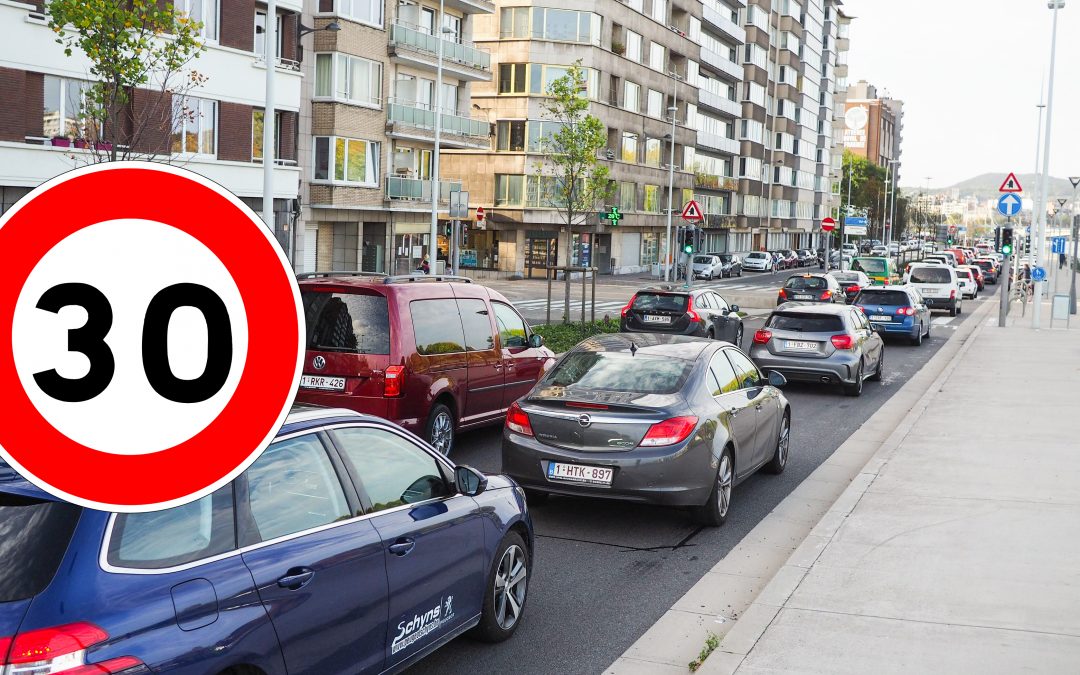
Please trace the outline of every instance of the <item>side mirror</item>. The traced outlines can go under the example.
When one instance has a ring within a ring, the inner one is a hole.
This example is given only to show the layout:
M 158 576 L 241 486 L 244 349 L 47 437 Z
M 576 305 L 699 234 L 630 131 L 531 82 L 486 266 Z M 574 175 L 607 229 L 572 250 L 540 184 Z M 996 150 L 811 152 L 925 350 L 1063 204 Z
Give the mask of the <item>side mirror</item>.
M 462 465 L 455 468 L 455 481 L 459 492 L 464 495 L 474 497 L 482 493 L 486 488 L 488 484 L 488 478 L 480 472 L 466 465 Z
M 543 346 L 545 341 L 543 336 L 539 334 L 534 333 L 530 335 L 528 344 L 532 348 L 539 348 Z
M 768 385 L 778 388 L 784 387 L 787 383 L 786 377 L 778 371 L 770 371 L 768 377 Z
M 737 304 L 733 304 L 731 305 L 730 306 L 730 311 L 736 313 L 740 312 L 740 308 Z

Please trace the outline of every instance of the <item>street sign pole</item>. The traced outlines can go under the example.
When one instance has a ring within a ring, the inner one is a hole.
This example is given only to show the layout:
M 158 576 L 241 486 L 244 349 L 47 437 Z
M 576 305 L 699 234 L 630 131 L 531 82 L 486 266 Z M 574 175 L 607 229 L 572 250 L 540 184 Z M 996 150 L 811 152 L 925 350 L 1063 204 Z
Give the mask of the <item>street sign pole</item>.
M 693 259 L 693 254 L 689 254 L 687 257 L 686 267 L 685 288 L 690 289 L 692 286 L 692 271 L 693 267 L 692 263 Z M 689 226 L 687 231 L 694 232 L 693 226 Z
M 1008 309 L 1010 290 L 1010 284 L 1006 283 L 1004 289 L 1000 292 L 999 307 L 999 327 L 1005 327 Z M 1004 261 L 1003 267 L 1006 271 L 1010 269 L 1011 258 L 1015 253 L 1010 251 L 1010 255 Z M 1006 227 L 1011 228 L 1011 215 L 1007 219 L 1007 223 Z

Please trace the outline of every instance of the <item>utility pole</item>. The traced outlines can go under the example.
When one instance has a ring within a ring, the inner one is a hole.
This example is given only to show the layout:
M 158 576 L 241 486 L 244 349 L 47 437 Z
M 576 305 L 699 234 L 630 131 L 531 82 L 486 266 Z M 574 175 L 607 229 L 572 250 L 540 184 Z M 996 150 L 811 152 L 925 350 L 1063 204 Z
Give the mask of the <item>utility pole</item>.
M 891 243 L 895 226 L 894 217 L 895 219 L 895 211 L 897 184 L 897 173 L 895 168 L 892 173 L 892 200 L 885 244 L 888 247 Z M 891 167 L 899 164 L 899 160 L 893 159 L 888 161 Z
M 440 158 L 441 136 L 441 109 L 443 74 L 443 33 L 445 28 L 444 0 L 440 0 L 439 11 L 433 30 L 437 43 L 437 68 L 434 98 L 434 145 L 432 159 L 431 188 L 431 207 L 429 236 L 430 240 L 429 249 L 429 274 L 437 274 L 438 240 L 438 207 L 440 195 Z M 449 257 L 451 253 L 448 242 L 448 257 L 447 264 L 451 263 Z
M 1080 232 L 1080 213 L 1077 213 L 1076 207 L 1077 189 L 1080 184 L 1080 176 L 1070 176 L 1069 179 L 1074 189 L 1073 198 L 1072 236 L 1073 246 L 1073 256 L 1070 264 L 1071 270 L 1070 299 L 1070 314 L 1074 316 L 1077 312 L 1077 275 L 1078 235 Z
M 1040 186 L 1040 199 L 1036 205 L 1038 217 L 1038 232 L 1033 250 L 1036 268 L 1044 263 L 1045 257 L 1044 251 L 1046 222 L 1046 206 L 1049 183 L 1049 160 L 1052 124 L 1057 22 L 1058 11 L 1064 4 L 1064 0 L 1050 0 L 1053 17 L 1049 77 L 1047 88 L 1046 127 L 1044 138 L 1042 178 Z M 1037 330 L 1041 328 L 1041 309 L 1043 293 L 1043 281 L 1035 281 L 1032 327 Z
M 843 256 L 843 244 L 847 242 L 845 233 L 846 227 L 846 218 L 851 214 L 851 195 L 853 171 L 853 167 L 854 153 L 850 153 L 850 157 L 848 171 L 847 200 L 845 206 L 845 212 L 841 224 L 841 244 L 839 266 L 840 271 L 845 271 Z
M 669 180 L 668 189 L 668 209 L 666 227 L 664 270 L 664 282 L 671 281 L 670 269 L 673 260 L 672 249 L 672 241 L 671 236 L 673 212 L 673 183 L 675 155 L 675 139 L 678 104 L 678 90 L 677 86 L 678 78 L 676 73 L 669 73 L 677 81 L 674 90 L 674 105 L 667 110 L 671 115 L 671 122 L 668 176 Z

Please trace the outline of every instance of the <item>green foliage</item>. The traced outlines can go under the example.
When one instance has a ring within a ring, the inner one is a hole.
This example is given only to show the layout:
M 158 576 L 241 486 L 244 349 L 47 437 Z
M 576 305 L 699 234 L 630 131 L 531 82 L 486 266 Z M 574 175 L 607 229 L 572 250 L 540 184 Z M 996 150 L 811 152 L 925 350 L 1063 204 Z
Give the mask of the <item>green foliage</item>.
M 707 637 L 705 645 L 700 652 L 697 658 L 688 664 L 690 672 L 696 672 L 707 658 L 719 645 L 719 640 L 718 636 L 710 632 Z
M 618 333 L 621 325 L 618 319 L 607 318 L 595 322 L 540 325 L 533 328 L 534 332 L 543 336 L 545 340 L 545 346 L 557 353 L 566 352 L 584 339 L 603 333 Z

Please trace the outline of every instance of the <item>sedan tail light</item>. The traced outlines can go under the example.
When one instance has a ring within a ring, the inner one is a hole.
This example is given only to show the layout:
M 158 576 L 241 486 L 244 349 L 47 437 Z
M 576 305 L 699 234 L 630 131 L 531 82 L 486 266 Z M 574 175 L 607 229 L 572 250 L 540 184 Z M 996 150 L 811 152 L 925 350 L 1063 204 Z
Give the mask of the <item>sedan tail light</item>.
M 832 291 L 830 290 L 826 290 L 822 293 L 821 298 L 823 300 L 827 300 L 831 298 L 832 296 Z
M 853 286 L 848 286 L 845 290 L 846 293 L 857 293 L 861 290 L 859 286 L 855 285 L 851 285 Z
M 851 335 L 843 334 L 831 336 L 830 341 L 836 349 L 847 350 L 853 349 L 855 344 L 854 340 Z
M 915 307 L 899 307 L 896 311 L 896 315 L 910 316 L 914 316 L 915 312 Z
M 532 436 L 534 435 L 528 414 L 522 410 L 518 403 L 514 402 L 507 411 L 505 426 L 512 431 L 523 435 Z
M 622 308 L 621 313 L 621 317 L 625 318 L 631 310 L 633 304 L 636 298 L 636 294 L 631 297 L 627 304 Z
M 753 339 L 753 343 L 758 344 L 767 344 L 771 340 L 772 336 L 771 331 L 764 329 L 760 329 L 755 332 Z
M 384 397 L 390 398 L 393 397 L 399 397 L 403 394 L 403 390 L 405 367 L 401 365 L 395 365 L 386 367 L 384 374 Z
M 787 295 L 785 289 L 781 288 L 778 293 L 779 298 L 782 299 L 787 299 Z
M 652 447 L 672 445 L 683 441 L 693 432 L 697 425 L 698 418 L 694 416 L 684 416 L 671 418 L 652 425 L 647 432 L 639 445 L 643 447 Z
M 107 640 L 110 636 L 97 626 L 84 622 L 78 622 L 20 633 L 13 637 L 0 637 L 0 666 L 14 666 L 10 669 L 0 668 L 5 673 L 25 673 L 35 675 L 57 674 L 70 675 L 109 675 L 144 665 L 142 661 L 134 657 L 125 656 L 90 664 L 86 660 L 86 648 Z

